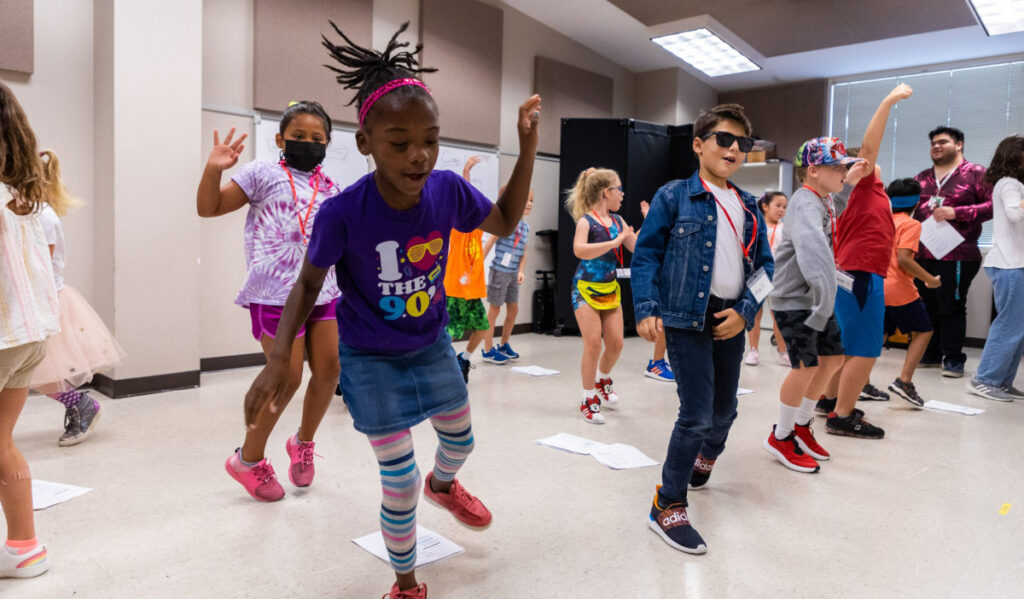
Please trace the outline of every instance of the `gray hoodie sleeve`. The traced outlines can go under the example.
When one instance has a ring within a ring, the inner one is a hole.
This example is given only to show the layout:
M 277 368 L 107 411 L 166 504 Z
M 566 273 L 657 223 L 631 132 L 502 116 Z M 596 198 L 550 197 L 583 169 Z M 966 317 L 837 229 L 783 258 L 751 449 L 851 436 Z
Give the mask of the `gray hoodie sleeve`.
M 791 237 L 794 247 L 794 252 L 799 270 L 809 285 L 812 305 L 811 314 L 804 323 L 809 327 L 818 331 L 823 331 L 834 310 L 834 303 L 837 290 L 835 263 L 829 241 L 823 229 L 823 221 L 825 217 L 825 208 L 819 202 L 813 201 L 793 202 L 786 216 L 786 233 Z

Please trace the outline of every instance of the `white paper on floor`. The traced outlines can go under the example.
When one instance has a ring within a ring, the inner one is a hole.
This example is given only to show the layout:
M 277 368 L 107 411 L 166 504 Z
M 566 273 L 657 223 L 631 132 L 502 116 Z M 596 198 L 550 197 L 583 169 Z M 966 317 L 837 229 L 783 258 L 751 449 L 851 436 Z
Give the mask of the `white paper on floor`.
M 32 479 L 32 497 L 34 510 L 41 510 L 66 501 L 84 494 L 93 489 L 45 481 L 37 479 Z
M 923 406 L 923 407 L 942 411 L 946 411 L 973 416 L 983 413 L 986 410 L 958 405 L 935 400 L 927 400 Z
M 417 526 L 417 542 L 416 547 L 417 551 L 416 568 L 420 568 L 462 553 L 464 552 L 464 548 L 449 540 L 439 534 L 421 526 Z M 373 555 L 387 563 L 389 562 L 383 537 L 381 531 L 373 533 L 353 540 L 353 542 Z
M 616 443 L 593 449 L 590 454 L 596 460 L 609 468 L 617 470 L 621 469 L 638 468 L 658 465 L 660 463 L 645 455 L 638 449 L 629 445 Z
M 594 449 L 605 447 L 605 444 L 575 436 L 567 433 L 560 433 L 547 438 L 536 440 L 537 444 L 555 449 L 583 455 L 590 455 Z
M 536 377 L 559 374 L 559 371 L 545 368 L 534 365 L 523 367 L 512 367 L 511 371 L 519 374 L 523 374 Z
M 745 395 L 754 393 L 754 390 L 741 387 L 737 387 L 737 397 Z

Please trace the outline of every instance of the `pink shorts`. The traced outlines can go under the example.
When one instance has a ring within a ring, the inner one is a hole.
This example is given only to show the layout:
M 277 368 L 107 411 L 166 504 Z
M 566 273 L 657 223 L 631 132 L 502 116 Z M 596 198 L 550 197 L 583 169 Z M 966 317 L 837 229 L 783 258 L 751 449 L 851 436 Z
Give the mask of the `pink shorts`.
M 252 335 L 258 342 L 265 333 L 269 338 L 274 338 L 283 312 L 283 306 L 274 306 L 252 303 L 249 307 L 252 324 Z M 335 320 L 337 299 L 325 304 L 315 306 L 305 323 L 300 329 L 296 338 L 304 337 L 306 331 L 306 326 L 314 322 L 326 320 Z

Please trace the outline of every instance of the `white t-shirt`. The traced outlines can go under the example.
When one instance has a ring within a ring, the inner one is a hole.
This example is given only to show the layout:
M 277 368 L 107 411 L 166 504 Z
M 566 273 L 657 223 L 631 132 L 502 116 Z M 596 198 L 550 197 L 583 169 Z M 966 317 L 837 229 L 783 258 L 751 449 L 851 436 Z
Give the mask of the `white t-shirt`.
M 708 181 L 704 182 L 717 199 L 717 230 L 715 252 L 710 291 L 715 296 L 725 299 L 733 300 L 741 298 L 745 285 L 743 263 L 743 253 L 737 233 L 742 236 L 744 231 L 746 212 L 737 193 L 731 189 L 718 187 Z M 735 233 L 726 215 L 726 210 L 735 228 Z
M 1020 206 L 1024 196 L 1024 184 L 1012 177 L 1003 177 L 997 181 L 992 191 L 993 211 L 993 245 L 984 262 L 984 266 L 1005 269 L 1024 268 L 1024 211 Z
M 48 245 L 54 246 L 53 253 L 51 258 L 55 287 L 59 292 L 65 284 L 63 275 L 66 262 L 66 248 L 62 228 L 59 217 L 48 204 L 44 204 L 40 214 L 40 219 L 46 239 Z

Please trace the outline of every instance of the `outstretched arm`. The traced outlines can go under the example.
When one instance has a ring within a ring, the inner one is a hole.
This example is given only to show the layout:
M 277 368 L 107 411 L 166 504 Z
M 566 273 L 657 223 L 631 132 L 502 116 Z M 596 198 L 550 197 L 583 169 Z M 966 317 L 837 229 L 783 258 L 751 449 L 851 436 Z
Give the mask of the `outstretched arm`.
M 221 188 L 220 183 L 222 173 L 236 164 L 244 146 L 245 134 L 232 143 L 232 138 L 236 129 L 232 128 L 222 143 L 219 139 L 219 133 L 214 130 L 214 145 L 199 184 L 196 201 L 198 215 L 202 217 L 214 217 L 229 213 L 242 207 L 248 202 L 248 198 L 242 189 L 232 180 Z
M 528 200 L 538 144 L 538 126 L 541 107 L 541 97 L 535 94 L 519 107 L 517 124 L 520 146 L 520 153 L 504 192 L 500 196 L 489 214 L 480 226 L 483 231 L 503 237 L 513 233 L 521 218 Z
M 863 138 L 858 156 L 866 164 L 861 167 L 865 170 L 856 180 L 851 181 L 851 177 L 847 177 L 847 182 L 855 185 L 863 177 L 873 173 L 884 134 L 886 125 L 891 108 L 901 100 L 909 98 L 914 92 L 908 84 L 899 84 L 892 90 L 880 104 L 869 122 Z

